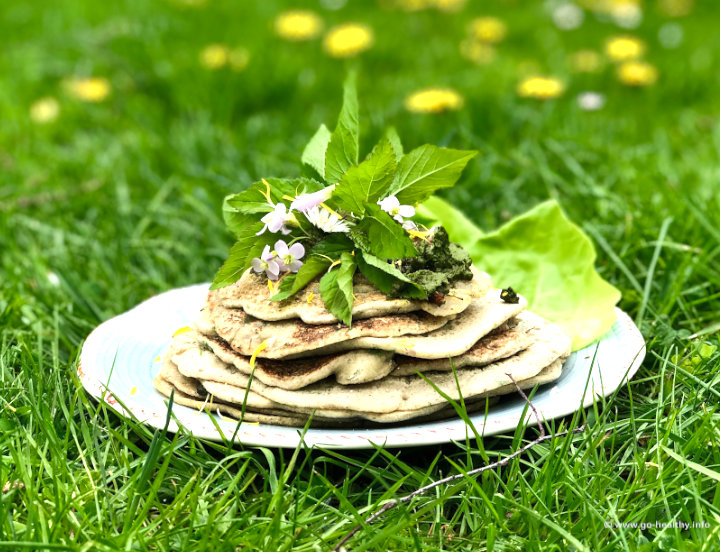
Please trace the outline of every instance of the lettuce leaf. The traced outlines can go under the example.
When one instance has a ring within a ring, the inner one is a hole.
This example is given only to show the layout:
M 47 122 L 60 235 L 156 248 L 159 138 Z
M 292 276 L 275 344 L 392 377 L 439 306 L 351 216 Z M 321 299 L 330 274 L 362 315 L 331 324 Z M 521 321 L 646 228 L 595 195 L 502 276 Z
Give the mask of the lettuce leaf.
M 422 216 L 446 227 L 452 240 L 458 242 L 467 249 L 477 267 L 489 273 L 497 287 L 511 287 L 528 299 L 530 310 L 562 326 L 573 339 L 573 350 L 578 350 L 598 339 L 611 328 L 616 319 L 614 308 L 621 295 L 617 289 L 601 278 L 595 269 L 596 252 L 590 239 L 580 228 L 569 220 L 556 201 L 547 201 L 510 221 L 496 230 L 485 234 L 479 228 L 475 233 L 468 219 L 451 206 L 438 198 L 433 198 L 419 211 Z

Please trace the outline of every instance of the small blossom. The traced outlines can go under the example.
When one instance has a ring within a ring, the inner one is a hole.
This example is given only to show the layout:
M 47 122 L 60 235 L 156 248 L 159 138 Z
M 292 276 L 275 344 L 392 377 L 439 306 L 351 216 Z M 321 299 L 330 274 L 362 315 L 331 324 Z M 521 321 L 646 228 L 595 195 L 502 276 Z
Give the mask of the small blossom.
M 620 36 L 609 39 L 605 46 L 605 51 L 609 58 L 615 61 L 626 61 L 640 58 L 644 53 L 646 49 L 645 44 L 639 39 L 629 36 Z
M 221 68 L 227 64 L 230 53 L 230 51 L 228 47 L 222 44 L 211 44 L 203 49 L 200 54 L 200 63 L 209 70 L 216 70 Z
M 276 17 L 274 25 L 276 34 L 283 39 L 290 41 L 304 41 L 316 38 L 321 32 L 323 25 L 323 21 L 318 15 L 311 11 L 299 10 L 294 10 L 281 13 Z
M 624 84 L 630 86 L 648 86 L 653 84 L 657 81 L 658 75 L 657 69 L 649 63 L 637 61 L 629 61 L 622 64 L 618 69 L 617 77 Z
M 411 220 L 407 220 L 402 223 L 403 230 L 404 229 L 410 231 L 418 231 L 418 227 L 417 227 L 416 223 Z
M 472 20 L 468 28 L 468 36 L 485 43 L 494 44 L 501 42 L 507 36 L 507 25 L 501 20 L 494 17 L 480 17 Z
M 111 91 L 111 87 L 110 83 L 107 79 L 99 77 L 83 78 L 69 80 L 66 84 L 68 92 L 76 98 L 83 101 L 96 103 L 105 100 Z
M 583 10 L 574 4 L 570 3 L 563 3 L 554 9 L 552 16 L 553 21 L 558 28 L 562 30 L 573 30 L 578 28 L 582 25 L 584 18 L 584 14 Z
M 377 202 L 381 209 L 391 215 L 398 223 L 405 223 L 404 218 L 408 218 L 415 215 L 415 208 L 410 205 L 401 205 L 397 197 L 392 195 Z
M 283 240 L 278 240 L 275 244 L 275 251 L 281 270 L 286 271 L 297 272 L 303 264 L 300 260 L 305 255 L 305 249 L 301 243 L 296 243 L 290 246 Z
M 332 185 L 316 192 L 297 196 L 290 206 L 290 211 L 295 210 L 304 213 L 308 210 L 321 204 L 329 198 L 336 186 Z
M 372 29 L 366 25 L 353 23 L 349 23 L 335 27 L 329 31 L 324 40 L 324 48 L 329 55 L 336 58 L 346 58 L 355 56 L 369 49 L 372 45 L 374 39 Z
M 437 113 L 450 110 L 456 110 L 462 107 L 463 103 L 463 97 L 452 89 L 446 88 L 431 88 L 418 91 L 407 97 L 405 101 L 405 106 L 407 110 L 415 113 Z
M 633 29 L 639 26 L 642 20 L 643 13 L 641 7 L 635 3 L 629 1 L 627 2 L 621 2 L 613 5 L 610 11 L 613 21 L 619 26 L 628 29 Z
M 582 92 L 577 99 L 579 107 L 586 111 L 596 111 L 602 109 L 605 104 L 605 95 L 595 92 Z
M 519 96 L 527 98 L 533 98 L 543 100 L 551 99 L 559 97 L 564 92 L 564 86 L 560 80 L 550 77 L 542 77 L 536 76 L 527 78 L 520 82 L 517 88 L 517 92 Z
M 345 233 L 350 231 L 350 225 L 335 213 L 325 208 L 316 206 L 309 209 L 304 213 L 309 222 L 321 230 L 328 233 L 341 232 Z
M 266 245 L 260 257 L 252 259 L 251 263 L 252 269 L 255 273 L 260 273 L 265 272 L 268 278 L 273 281 L 277 280 L 280 272 L 280 265 L 275 257 L 275 252 L 270 250 L 269 246 Z
M 228 65 L 233 72 L 242 72 L 248 65 L 250 61 L 250 53 L 246 48 L 238 47 L 228 52 L 227 59 Z
M 291 213 L 285 210 L 288 208 L 283 203 L 279 203 L 274 206 L 274 210 L 264 216 L 261 220 L 265 225 L 256 235 L 262 235 L 267 229 L 272 233 L 280 232 L 285 235 L 289 234 L 292 231 L 285 225 L 292 217 Z
M 589 73 L 594 73 L 600 71 L 602 64 L 602 59 L 600 54 L 592 50 L 579 50 L 571 55 L 569 59 L 571 68 L 576 72 Z
M 30 118 L 36 123 L 41 124 L 50 123 L 58 118 L 60 110 L 60 105 L 56 99 L 52 97 L 47 97 L 36 101 L 30 106 Z
M 478 40 L 472 38 L 461 41 L 460 48 L 460 52 L 463 57 L 479 65 L 486 65 L 491 63 L 495 60 L 496 54 L 495 48 L 488 44 Z

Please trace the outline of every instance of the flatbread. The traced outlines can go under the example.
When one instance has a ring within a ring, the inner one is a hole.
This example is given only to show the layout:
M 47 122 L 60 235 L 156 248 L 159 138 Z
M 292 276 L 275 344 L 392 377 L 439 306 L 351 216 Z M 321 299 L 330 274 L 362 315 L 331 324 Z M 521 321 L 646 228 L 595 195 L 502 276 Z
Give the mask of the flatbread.
M 277 321 L 298 318 L 307 324 L 331 324 L 339 321 L 335 315 L 327 310 L 322 300 L 319 288 L 319 280 L 314 280 L 294 296 L 282 301 L 269 301 L 273 294 L 267 284 L 267 278 L 247 270 L 235 284 L 209 292 L 208 302 L 227 308 L 243 309 L 247 314 L 264 321 Z M 473 280 L 455 282 L 442 302 L 437 304 L 424 300 L 417 300 L 398 298 L 389 298 L 358 272 L 354 277 L 353 294 L 355 298 L 352 311 L 353 320 L 418 311 L 424 311 L 434 316 L 447 316 L 460 313 L 468 307 L 472 299 L 483 295 L 491 289 L 491 281 L 488 275 L 473 268 Z
M 411 375 L 417 372 L 440 371 L 452 371 L 453 367 L 457 369 L 473 366 L 483 366 L 504 358 L 507 358 L 529 347 L 533 341 L 531 330 L 546 323 L 538 315 L 527 312 L 522 312 L 512 319 L 480 339 L 467 351 L 461 355 L 450 358 L 434 359 L 428 360 L 402 355 L 395 355 L 394 360 L 396 365 L 395 369 L 391 372 L 391 376 L 404 376 Z
M 474 299 L 469 308 L 436 330 L 431 331 L 418 335 L 414 332 L 408 332 L 408 336 L 367 336 L 341 341 L 318 348 L 314 354 L 326 354 L 355 349 L 370 349 L 391 351 L 398 354 L 425 359 L 444 359 L 461 355 L 470 349 L 483 337 L 524 310 L 527 305 L 526 299 L 520 296 L 518 304 L 505 303 L 500 297 L 501 290 L 493 290 L 481 298 Z
M 326 380 L 295 391 L 268 386 L 257 380 L 252 381 L 252 391 L 288 409 L 352 410 L 359 413 L 389 413 L 397 411 L 413 411 L 444 403 L 445 399 L 420 376 L 386 378 L 372 383 L 345 386 Z M 558 325 L 549 324 L 533 330 L 535 341 L 532 346 L 516 355 L 481 368 L 460 369 L 454 373 L 442 372 L 428 374 L 428 378 L 444 393 L 455 399 L 459 398 L 455 376 L 464 397 L 471 398 L 512 383 L 506 374 L 510 372 L 518 382 L 534 376 L 557 359 L 569 354 L 571 340 Z M 230 373 L 224 363 L 214 363 L 209 356 L 204 360 L 198 355 L 184 365 L 176 358 L 182 373 L 195 378 L 204 365 L 219 369 L 210 376 L 206 370 L 199 378 L 208 391 L 227 402 L 235 402 L 248 383 L 248 376 Z M 220 385 L 208 385 L 208 381 L 220 381 Z
M 256 358 L 254 376 L 265 384 L 286 389 L 299 389 L 333 375 L 338 383 L 346 385 L 370 382 L 386 377 L 394 368 L 391 352 L 368 350 L 355 350 L 337 354 L 315 357 L 309 357 L 293 360 Z M 214 354 L 225 363 L 235 368 L 239 373 L 250 374 L 252 370 L 249 357 L 240 354 L 233 350 L 227 342 L 218 336 L 204 336 L 198 333 L 193 333 L 200 345 L 211 349 Z
M 322 354 L 318 350 L 334 344 L 365 336 L 380 337 L 424 334 L 442 327 L 450 321 L 450 317 L 435 317 L 423 311 L 377 317 L 355 321 L 350 328 L 343 324 L 308 325 L 297 319 L 293 319 L 274 322 L 266 322 L 250 316 L 240 309 L 233 309 L 217 306 L 209 312 L 216 333 L 231 345 L 234 350 L 245 356 L 251 356 L 255 353 L 262 358 L 288 358 Z M 202 333 L 206 333 L 207 327 L 204 322 L 195 326 Z M 340 350 L 355 349 L 359 347 L 349 347 Z

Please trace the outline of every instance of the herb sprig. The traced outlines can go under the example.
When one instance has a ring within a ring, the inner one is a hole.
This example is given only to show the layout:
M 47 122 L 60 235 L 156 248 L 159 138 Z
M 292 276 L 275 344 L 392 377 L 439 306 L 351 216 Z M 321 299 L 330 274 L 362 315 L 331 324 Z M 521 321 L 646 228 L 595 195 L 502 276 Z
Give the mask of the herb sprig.
M 382 292 L 408 298 L 428 299 L 428 290 L 401 271 L 402 260 L 417 256 L 416 242 L 427 238 L 431 232 L 414 224 L 415 207 L 439 189 L 453 186 L 467 164 L 478 152 L 423 145 L 405 154 L 395 129 L 390 128 L 365 159 L 359 161 L 359 113 L 355 77 L 352 73 L 345 82 L 343 104 L 336 127 L 332 132 L 323 124 L 308 143 L 302 155 L 302 162 L 316 172 L 316 178 L 267 178 L 253 184 L 244 191 L 224 198 L 223 213 L 226 224 L 238 239 L 213 281 L 212 288 L 217 289 L 233 283 L 249 268 L 258 273 L 265 273 L 271 281 L 280 280 L 272 300 L 280 301 L 289 298 L 320 276 L 320 294 L 327 309 L 349 326 L 353 304 L 353 277 L 357 269 Z

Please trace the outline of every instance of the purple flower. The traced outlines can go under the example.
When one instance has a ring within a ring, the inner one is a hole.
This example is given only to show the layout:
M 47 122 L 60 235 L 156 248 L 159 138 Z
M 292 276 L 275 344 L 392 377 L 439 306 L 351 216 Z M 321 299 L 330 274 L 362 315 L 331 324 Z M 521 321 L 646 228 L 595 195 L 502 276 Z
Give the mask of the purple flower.
M 316 192 L 297 196 L 290 206 L 290 212 L 294 209 L 303 213 L 314 207 L 316 207 L 328 199 L 335 188 L 335 185 L 332 185 Z
M 411 217 L 415 215 L 415 208 L 410 205 L 400 205 L 400 203 L 396 196 L 391 195 L 377 202 L 381 209 L 391 215 L 398 223 L 403 223 L 405 218 Z
M 275 256 L 275 252 L 270 250 L 269 246 L 266 245 L 260 257 L 252 259 L 251 263 L 253 272 L 258 273 L 265 272 L 268 278 L 273 281 L 277 280 L 281 269 L 280 264 Z
M 291 230 L 286 226 L 286 222 L 292 218 L 292 215 L 286 211 L 286 205 L 282 203 L 279 203 L 274 206 L 274 210 L 264 216 L 261 220 L 265 225 L 256 235 L 262 235 L 267 229 L 272 233 L 276 233 L 279 231 L 284 235 L 290 234 Z
M 305 254 L 305 249 L 301 243 L 296 243 L 290 246 L 283 240 L 278 240 L 275 244 L 275 250 L 281 270 L 286 271 L 297 272 L 303 264 L 300 260 Z

